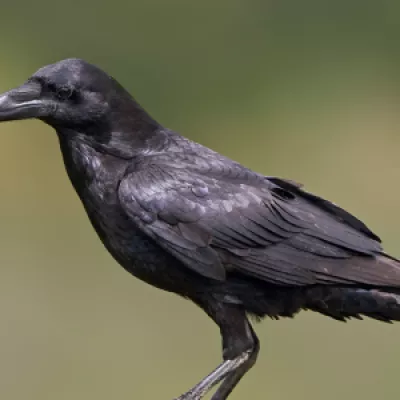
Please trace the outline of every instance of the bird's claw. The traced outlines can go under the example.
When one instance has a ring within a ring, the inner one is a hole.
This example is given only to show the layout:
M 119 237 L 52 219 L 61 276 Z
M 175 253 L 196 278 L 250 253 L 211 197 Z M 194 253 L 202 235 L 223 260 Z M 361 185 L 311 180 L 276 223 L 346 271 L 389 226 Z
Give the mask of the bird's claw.
M 175 400 L 199 400 L 203 397 L 202 396 L 195 393 L 189 391 L 174 399 Z

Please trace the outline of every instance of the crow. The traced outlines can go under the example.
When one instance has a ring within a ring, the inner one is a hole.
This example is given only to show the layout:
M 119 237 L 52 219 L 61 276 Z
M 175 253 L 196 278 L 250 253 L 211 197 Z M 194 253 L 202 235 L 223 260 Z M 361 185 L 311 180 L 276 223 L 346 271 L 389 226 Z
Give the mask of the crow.
M 53 127 L 57 133 L 66 170 L 94 228 L 104 245 L 120 265 L 136 277 L 160 289 L 175 293 L 194 302 L 218 325 L 222 338 L 223 362 L 213 371 L 177 400 L 200 400 L 214 385 L 221 384 L 211 399 L 224 400 L 256 361 L 260 345 L 249 319 L 292 317 L 301 310 L 311 310 L 341 321 L 364 316 L 387 322 L 400 320 L 400 261 L 384 252 L 379 238 L 361 221 L 335 204 L 304 190 L 301 185 L 289 180 L 261 175 L 200 144 L 196 143 L 161 125 L 148 114 L 115 79 L 97 67 L 79 59 L 68 59 L 40 68 L 23 85 L 0 95 L 0 121 L 37 118 Z

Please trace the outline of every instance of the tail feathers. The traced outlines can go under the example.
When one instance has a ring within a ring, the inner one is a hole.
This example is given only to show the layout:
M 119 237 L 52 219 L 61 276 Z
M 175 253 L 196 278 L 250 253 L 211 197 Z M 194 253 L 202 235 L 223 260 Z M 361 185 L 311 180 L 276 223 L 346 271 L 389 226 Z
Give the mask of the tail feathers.
M 311 289 L 307 293 L 307 303 L 306 308 L 310 309 L 339 320 L 343 321 L 350 318 L 362 319 L 362 315 L 385 322 L 400 321 L 400 290 L 387 288 L 383 289 L 366 289 L 316 287 Z

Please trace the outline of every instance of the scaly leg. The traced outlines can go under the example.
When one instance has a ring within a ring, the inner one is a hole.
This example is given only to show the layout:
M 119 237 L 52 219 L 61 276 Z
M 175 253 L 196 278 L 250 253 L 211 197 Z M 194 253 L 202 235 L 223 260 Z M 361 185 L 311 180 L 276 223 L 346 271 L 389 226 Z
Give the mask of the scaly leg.
M 218 325 L 220 328 L 223 344 L 223 354 L 224 360 L 217 368 L 190 390 L 174 400 L 200 400 L 209 390 L 222 381 L 222 384 L 212 398 L 212 400 L 225 400 L 229 395 L 240 380 L 254 364 L 256 361 L 259 350 L 259 342 L 243 310 L 234 305 L 209 302 L 198 303 Z

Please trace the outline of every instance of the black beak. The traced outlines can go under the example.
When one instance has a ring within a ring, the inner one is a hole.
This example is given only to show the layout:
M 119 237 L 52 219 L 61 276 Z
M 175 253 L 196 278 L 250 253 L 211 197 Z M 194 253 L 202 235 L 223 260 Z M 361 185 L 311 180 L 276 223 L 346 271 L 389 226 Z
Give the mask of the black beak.
M 48 105 L 41 98 L 41 86 L 39 82 L 30 81 L 17 88 L 0 95 L 0 121 L 7 121 L 43 117 L 48 109 Z

